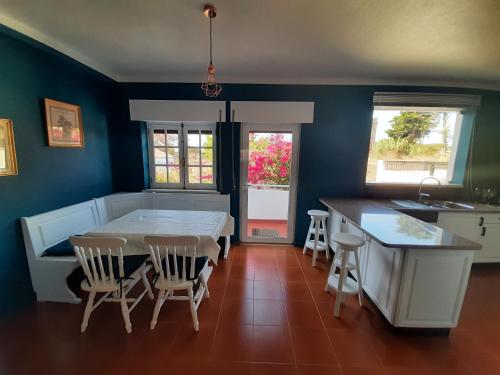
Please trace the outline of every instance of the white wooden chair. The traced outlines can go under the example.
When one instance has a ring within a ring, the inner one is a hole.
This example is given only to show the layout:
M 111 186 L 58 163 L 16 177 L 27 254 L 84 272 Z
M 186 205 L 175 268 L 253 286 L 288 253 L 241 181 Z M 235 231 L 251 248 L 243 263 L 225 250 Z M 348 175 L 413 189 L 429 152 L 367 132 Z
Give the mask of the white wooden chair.
M 127 242 L 124 238 L 106 237 L 70 237 L 70 242 L 74 247 L 75 253 L 83 270 L 86 279 L 81 282 L 81 289 L 90 293 L 85 309 L 80 331 L 85 333 L 91 313 L 103 302 L 115 302 L 120 303 L 127 333 L 131 333 L 132 329 L 130 318 L 130 313 L 147 293 L 150 299 L 154 298 L 152 291 L 146 276 L 147 269 L 146 262 L 147 256 L 123 256 L 123 248 Z M 136 298 L 128 298 L 127 294 L 135 285 L 140 278 L 142 280 L 145 290 Z M 98 301 L 94 303 L 95 298 L 97 293 L 105 293 Z
M 144 241 L 151 253 L 151 257 L 156 274 L 154 285 L 159 291 L 152 318 L 150 328 L 154 329 L 157 323 L 159 312 L 163 304 L 167 300 L 185 300 L 189 301 L 190 308 L 193 322 L 194 330 L 199 332 L 199 324 L 197 314 L 197 310 L 204 297 L 209 298 L 209 292 L 206 278 L 204 272 L 208 265 L 208 257 L 197 257 L 197 251 L 199 244 L 199 237 L 195 236 L 178 236 L 174 237 L 156 236 L 145 236 Z M 177 291 L 186 291 L 188 295 L 173 295 Z M 194 285 L 198 285 L 198 289 L 195 296 L 194 291 Z

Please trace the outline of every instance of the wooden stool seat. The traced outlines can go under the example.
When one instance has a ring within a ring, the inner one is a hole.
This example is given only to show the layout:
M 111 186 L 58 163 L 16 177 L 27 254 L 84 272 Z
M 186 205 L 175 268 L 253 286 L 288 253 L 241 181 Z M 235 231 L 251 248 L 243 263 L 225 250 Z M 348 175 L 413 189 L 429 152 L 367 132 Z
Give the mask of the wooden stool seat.
M 330 215 L 329 214 L 327 211 L 321 210 L 311 209 L 313 210 L 308 210 L 307 214 L 310 216 L 312 216 L 320 218 L 326 218 Z
M 352 251 L 362 246 L 363 246 L 365 241 L 360 237 L 356 235 L 349 233 L 337 233 L 335 236 L 334 242 L 343 247 L 344 247 L 344 251 Z

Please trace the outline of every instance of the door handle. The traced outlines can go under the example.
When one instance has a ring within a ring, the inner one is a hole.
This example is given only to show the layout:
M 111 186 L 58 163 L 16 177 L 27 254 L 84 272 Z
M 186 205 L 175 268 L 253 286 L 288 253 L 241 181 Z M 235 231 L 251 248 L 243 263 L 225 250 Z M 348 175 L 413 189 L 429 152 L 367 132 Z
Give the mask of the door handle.
M 484 217 L 480 216 L 482 217 L 480 217 L 479 226 L 483 226 L 484 222 Z
M 486 233 L 486 227 L 482 227 L 481 236 L 483 236 L 484 237 Z

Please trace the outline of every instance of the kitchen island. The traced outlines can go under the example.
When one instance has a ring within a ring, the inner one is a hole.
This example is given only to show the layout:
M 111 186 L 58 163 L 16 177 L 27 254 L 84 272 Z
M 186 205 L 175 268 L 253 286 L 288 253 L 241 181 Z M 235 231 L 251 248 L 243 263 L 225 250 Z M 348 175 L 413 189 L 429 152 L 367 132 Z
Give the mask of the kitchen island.
M 458 324 L 463 301 L 467 287 L 474 251 L 481 250 L 481 245 L 443 229 L 397 211 L 387 206 L 368 199 L 352 199 L 320 198 L 321 202 L 328 207 L 330 216 L 328 225 L 331 241 L 337 232 L 347 232 L 355 234 L 365 239 L 365 244 L 360 250 L 360 259 L 361 275 L 363 289 L 391 325 L 395 327 L 422 328 L 453 328 Z M 330 245 L 335 249 L 334 242 Z

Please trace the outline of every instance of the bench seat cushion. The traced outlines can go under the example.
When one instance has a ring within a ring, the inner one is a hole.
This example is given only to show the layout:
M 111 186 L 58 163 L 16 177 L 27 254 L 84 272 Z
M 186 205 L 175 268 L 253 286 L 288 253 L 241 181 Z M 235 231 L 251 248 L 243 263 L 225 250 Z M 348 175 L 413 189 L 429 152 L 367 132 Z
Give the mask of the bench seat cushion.
M 124 256 L 124 279 L 128 278 L 146 261 L 149 255 L 132 255 L 128 256 Z M 66 279 L 68 287 L 77 295 L 81 294 L 80 293 L 80 285 L 82 281 L 86 278 L 83 270 L 81 266 L 73 271 Z M 119 275 L 118 270 L 118 257 L 114 256 L 112 258 L 112 265 L 115 277 L 118 279 Z M 106 256 L 101 256 L 102 260 L 105 271 L 108 275 L 108 264 Z M 97 266 L 97 260 L 96 263 Z
M 203 256 L 201 257 L 196 257 L 195 262 L 195 266 L 194 277 L 190 278 L 191 270 L 191 258 L 186 258 L 186 274 L 187 272 L 186 280 L 196 280 L 199 276 L 205 265 L 208 261 L 208 256 Z M 183 265 L 182 267 L 183 260 L 183 256 L 177 256 L 176 258 L 179 274 L 179 278 L 183 277 L 182 273 Z M 174 270 L 173 256 L 169 254 L 169 264 L 172 274 Z M 166 273 L 166 264 L 164 260 L 162 260 L 162 267 L 165 275 Z
M 67 240 L 62 241 L 51 247 L 46 249 L 42 254 L 42 257 L 51 256 L 73 256 L 75 255 L 73 246 L 72 245 L 69 240 L 70 239 L 65 239 Z

